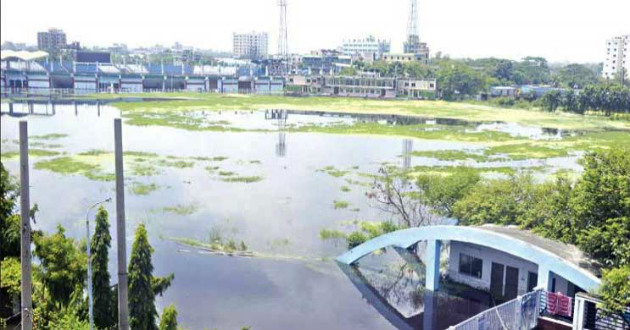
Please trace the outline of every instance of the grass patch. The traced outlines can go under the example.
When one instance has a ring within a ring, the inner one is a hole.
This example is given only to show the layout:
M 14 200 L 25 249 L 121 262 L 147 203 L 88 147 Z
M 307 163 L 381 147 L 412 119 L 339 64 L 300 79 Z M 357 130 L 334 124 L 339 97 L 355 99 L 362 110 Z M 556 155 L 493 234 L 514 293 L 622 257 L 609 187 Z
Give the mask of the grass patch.
M 346 201 L 335 201 L 337 200 L 333 201 L 333 205 L 334 209 L 344 209 L 348 208 L 350 204 Z
M 343 192 L 349 192 L 352 190 L 347 186 L 343 186 L 339 189 Z
M 340 177 L 342 177 L 348 174 L 350 171 L 343 170 L 337 169 L 333 166 L 327 166 L 325 167 L 316 171 L 318 172 L 322 172 L 326 173 L 331 176 L 339 178 Z
M 319 233 L 319 237 L 321 240 L 340 239 L 346 239 L 347 235 L 347 234 L 343 232 L 338 230 L 322 229 L 321 229 Z
M 124 150 L 123 155 L 132 157 L 151 158 L 155 158 L 159 156 L 157 153 L 146 152 L 138 151 L 125 151 Z
M 165 207 L 161 210 L 165 213 L 173 213 L 179 215 L 190 215 L 196 212 L 198 208 L 199 207 L 195 204 L 184 205 L 178 204 L 179 205 Z
M 136 163 L 132 163 L 131 166 L 131 170 L 134 176 L 153 176 L 161 173 L 161 171 L 154 166 L 150 164 Z
M 263 180 L 263 176 L 229 176 L 231 177 L 226 177 L 222 178 L 222 181 L 226 182 L 239 183 L 253 183 L 258 182 Z

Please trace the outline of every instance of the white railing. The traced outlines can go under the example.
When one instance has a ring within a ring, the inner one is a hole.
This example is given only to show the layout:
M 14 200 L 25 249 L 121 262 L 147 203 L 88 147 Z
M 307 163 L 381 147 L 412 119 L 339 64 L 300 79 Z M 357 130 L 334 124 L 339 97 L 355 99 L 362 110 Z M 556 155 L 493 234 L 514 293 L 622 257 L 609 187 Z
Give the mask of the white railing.
M 487 310 L 467 320 L 449 328 L 448 330 L 529 330 L 535 328 L 537 324 L 540 308 L 539 309 L 541 290 L 536 290 Z

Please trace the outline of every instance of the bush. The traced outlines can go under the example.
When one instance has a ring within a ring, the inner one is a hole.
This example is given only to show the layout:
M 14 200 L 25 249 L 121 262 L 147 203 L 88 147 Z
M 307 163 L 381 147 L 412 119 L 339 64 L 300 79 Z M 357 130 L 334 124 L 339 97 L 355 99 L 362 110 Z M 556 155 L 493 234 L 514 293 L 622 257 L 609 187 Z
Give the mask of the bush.
M 347 237 L 348 248 L 350 249 L 355 247 L 363 243 L 368 239 L 366 237 L 362 232 L 356 231 L 352 233 Z
M 164 308 L 162 316 L 159 327 L 159 330 L 177 330 L 177 316 L 178 314 L 176 309 L 174 305 L 170 305 Z

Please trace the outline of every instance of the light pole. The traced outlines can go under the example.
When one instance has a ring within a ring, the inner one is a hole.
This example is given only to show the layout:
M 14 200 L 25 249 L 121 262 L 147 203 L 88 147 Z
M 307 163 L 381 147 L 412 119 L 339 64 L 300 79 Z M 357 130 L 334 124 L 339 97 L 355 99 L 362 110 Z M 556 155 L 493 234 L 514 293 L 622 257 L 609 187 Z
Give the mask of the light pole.
M 86 221 L 87 243 L 87 258 L 88 294 L 89 316 L 89 320 L 90 330 L 94 330 L 93 304 L 92 283 L 91 255 L 91 250 L 89 216 L 91 210 L 95 207 L 101 204 L 111 201 L 111 197 L 93 204 L 88 209 L 86 215 Z

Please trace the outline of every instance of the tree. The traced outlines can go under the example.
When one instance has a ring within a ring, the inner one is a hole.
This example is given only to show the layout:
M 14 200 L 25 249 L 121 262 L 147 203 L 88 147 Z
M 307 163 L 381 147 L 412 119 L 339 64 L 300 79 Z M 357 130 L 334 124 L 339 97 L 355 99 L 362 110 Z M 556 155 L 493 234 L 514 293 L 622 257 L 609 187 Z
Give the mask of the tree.
M 131 255 L 129 267 L 129 324 L 132 329 L 157 330 L 155 321 L 157 314 L 155 303 L 155 296 L 152 284 L 152 279 L 153 267 L 151 257 L 153 250 L 149 243 L 146 229 L 144 224 L 140 224 L 136 230 Z
M 16 203 L 18 195 L 18 187 L 13 181 L 1 162 L 0 163 L 0 187 L 1 191 L 0 204 L 0 260 L 4 260 L 5 257 L 20 257 L 20 216 L 14 213 L 16 207 Z
M 160 322 L 159 330 L 177 330 L 177 316 L 178 314 L 176 309 L 174 305 L 171 305 L 164 308 Z
M 522 206 L 526 204 L 531 197 L 531 191 L 533 183 L 532 177 L 527 175 L 511 176 L 508 180 L 503 179 L 489 180 L 476 185 L 462 198 L 453 205 L 453 215 L 459 219 L 459 223 L 465 225 L 479 225 L 487 223 L 493 223 L 505 225 L 517 224 L 523 215 L 524 209 Z
M 594 70 L 585 65 L 579 64 L 570 64 L 564 67 L 563 67 L 556 73 L 554 77 L 557 83 L 568 88 L 583 88 L 588 85 L 595 84 L 598 82 L 599 76 Z
M 433 175 L 423 175 L 419 176 L 416 182 L 419 189 L 421 200 L 439 214 L 449 217 L 453 217 L 453 207 L 455 203 L 466 195 L 479 181 L 480 177 L 474 170 L 467 168 L 461 168 L 451 175 L 445 177 Z
M 97 329 L 111 329 L 116 323 L 114 308 L 112 302 L 114 298 L 110 285 L 110 275 L 108 269 L 108 252 L 111 245 L 111 238 L 109 230 L 108 213 L 102 206 L 98 210 L 95 219 L 96 224 L 95 233 L 91 240 L 92 263 L 92 267 L 94 315 L 94 323 Z
M 60 307 L 68 305 L 75 290 L 82 291 L 85 280 L 87 258 L 85 252 L 85 245 L 81 246 L 73 239 L 65 236 L 65 229 L 59 224 L 56 234 L 50 235 L 35 236 L 35 244 L 34 255 L 38 257 L 41 263 L 42 273 L 42 281 L 52 300 Z
M 560 91 L 554 90 L 546 93 L 541 97 L 540 102 L 542 106 L 543 109 L 552 112 L 556 111 L 556 110 L 562 103 L 562 94 Z
M 603 270 L 602 284 L 599 290 L 599 293 L 604 301 L 604 308 L 611 312 L 621 312 L 630 306 L 630 266 L 626 266 L 624 267 L 616 268 L 609 270 Z

